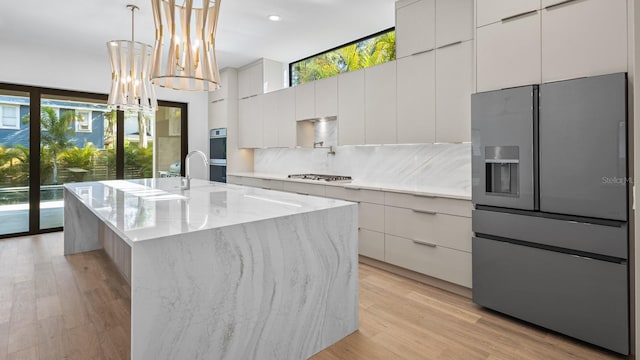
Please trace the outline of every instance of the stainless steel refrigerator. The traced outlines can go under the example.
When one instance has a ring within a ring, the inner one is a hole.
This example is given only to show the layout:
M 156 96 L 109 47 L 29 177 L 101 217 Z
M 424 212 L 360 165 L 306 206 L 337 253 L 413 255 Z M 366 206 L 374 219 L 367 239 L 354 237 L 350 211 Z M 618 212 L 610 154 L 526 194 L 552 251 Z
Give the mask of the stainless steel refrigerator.
M 623 354 L 629 354 L 628 188 L 627 155 L 627 74 L 618 73 L 480 93 L 472 95 L 472 197 L 475 207 L 473 213 L 473 299 L 477 304 Z

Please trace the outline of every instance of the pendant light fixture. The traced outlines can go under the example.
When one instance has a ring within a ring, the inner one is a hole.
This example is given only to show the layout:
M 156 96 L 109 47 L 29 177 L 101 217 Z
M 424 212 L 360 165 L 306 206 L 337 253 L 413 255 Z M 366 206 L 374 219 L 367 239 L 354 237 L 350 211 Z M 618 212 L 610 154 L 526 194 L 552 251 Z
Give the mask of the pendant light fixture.
M 215 37 L 220 7 L 220 0 L 211 1 L 207 0 L 178 0 L 182 4 L 177 4 L 176 0 L 151 0 L 156 31 L 156 38 L 153 51 L 153 60 L 151 72 L 151 79 L 152 83 L 159 86 L 181 90 L 192 90 L 211 91 L 219 88 L 219 72 L 215 52 Z
M 108 101 L 109 109 L 136 111 L 154 111 L 158 107 L 154 89 L 150 81 L 152 46 L 134 40 L 134 14 L 138 7 L 130 4 L 126 7 L 131 10 L 131 40 L 114 40 L 107 43 L 108 52 L 110 57 L 112 69 L 112 81 Z

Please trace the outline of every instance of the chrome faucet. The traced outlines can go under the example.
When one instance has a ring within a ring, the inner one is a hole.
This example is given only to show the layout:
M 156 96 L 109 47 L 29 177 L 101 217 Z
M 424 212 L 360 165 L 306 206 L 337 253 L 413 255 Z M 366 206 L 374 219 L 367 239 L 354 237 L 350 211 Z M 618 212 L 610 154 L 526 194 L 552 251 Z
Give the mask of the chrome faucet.
M 190 182 L 191 178 L 190 173 L 190 161 L 191 156 L 196 154 L 200 155 L 204 162 L 205 166 L 209 166 L 209 161 L 205 153 L 199 150 L 195 150 L 188 153 L 185 158 L 185 177 L 181 181 L 181 190 L 190 190 Z

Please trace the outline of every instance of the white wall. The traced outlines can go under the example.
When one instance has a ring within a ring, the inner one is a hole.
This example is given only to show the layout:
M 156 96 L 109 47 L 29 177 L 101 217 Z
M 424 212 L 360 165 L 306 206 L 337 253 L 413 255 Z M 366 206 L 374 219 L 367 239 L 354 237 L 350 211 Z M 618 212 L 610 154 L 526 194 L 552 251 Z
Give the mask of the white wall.
M 111 71 L 105 44 L 104 57 L 95 57 L 87 56 L 80 48 L 76 51 L 63 51 L 24 44 L 1 42 L 0 46 L 2 53 L 0 60 L 0 82 L 100 93 L 108 94 L 110 85 Z M 188 111 L 189 119 L 188 134 L 189 150 L 199 149 L 208 154 L 208 119 L 207 92 L 178 91 L 160 88 L 156 88 L 157 98 L 161 100 L 188 103 Z M 192 167 L 192 176 L 197 178 L 208 179 L 208 169 L 197 165 Z

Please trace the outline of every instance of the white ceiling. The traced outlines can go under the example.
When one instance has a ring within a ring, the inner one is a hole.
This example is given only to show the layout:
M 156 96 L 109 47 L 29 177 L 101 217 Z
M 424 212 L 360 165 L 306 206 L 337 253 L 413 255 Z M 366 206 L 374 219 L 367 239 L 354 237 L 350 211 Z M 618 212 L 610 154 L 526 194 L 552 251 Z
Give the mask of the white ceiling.
M 394 0 L 221 0 L 221 7 L 216 49 L 220 68 L 241 66 L 262 57 L 288 63 L 388 28 L 394 26 Z M 136 15 L 136 40 L 152 45 L 154 40 L 154 28 L 150 0 L 32 0 L 10 1 L 0 1 L 0 55 L 3 43 L 21 46 L 39 47 L 43 56 L 61 51 L 76 51 L 79 57 L 107 56 L 106 41 L 130 38 L 130 12 L 125 6 L 130 3 L 138 5 L 141 9 Z M 282 20 L 278 22 L 268 21 L 267 16 L 272 14 L 280 15 Z

